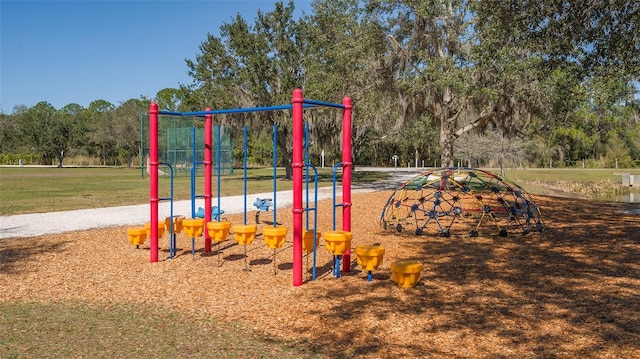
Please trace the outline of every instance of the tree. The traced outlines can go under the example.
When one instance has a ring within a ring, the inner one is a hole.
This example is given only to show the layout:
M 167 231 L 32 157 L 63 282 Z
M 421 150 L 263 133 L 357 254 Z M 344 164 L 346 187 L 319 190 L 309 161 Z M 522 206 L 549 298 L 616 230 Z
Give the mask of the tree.
M 352 135 L 352 155 L 354 159 L 376 157 L 371 153 L 367 153 L 370 148 L 367 143 L 383 136 L 393 124 L 394 115 L 397 111 L 385 90 L 391 78 L 385 71 L 385 48 L 383 40 L 383 27 L 375 17 L 360 6 L 360 2 L 356 0 L 315 0 L 313 4 L 314 12 L 303 19 L 301 29 L 302 46 L 304 66 L 305 96 L 312 98 L 338 102 L 345 96 L 350 96 L 354 105 Z M 340 114 L 334 110 L 328 111 L 319 111 L 315 110 L 308 113 L 311 140 L 315 145 L 317 157 L 323 149 L 338 148 L 341 140 L 340 133 L 341 125 Z M 335 153 L 338 159 L 340 153 Z
M 392 58 L 388 63 L 394 75 L 400 113 L 394 129 L 402 127 L 408 120 L 418 118 L 426 111 L 438 125 L 441 162 L 443 166 L 453 166 L 455 140 L 469 131 L 485 128 L 488 123 L 493 122 L 508 136 L 514 136 L 516 128 L 525 126 L 529 109 L 537 99 L 537 74 L 532 69 L 531 62 L 538 60 L 512 46 L 507 46 L 494 37 L 480 38 L 475 30 L 478 25 L 474 20 L 471 1 L 417 0 L 396 0 L 392 1 L 369 1 L 369 9 L 388 21 L 386 38 Z
M 609 139 L 608 143 L 606 147 L 606 153 L 604 158 L 605 164 L 608 167 L 616 168 L 616 169 L 620 167 L 625 168 L 631 167 L 633 163 L 631 156 L 629 155 L 629 151 L 627 145 L 620 137 L 616 132 L 612 132 L 608 134 Z
M 26 140 L 30 149 L 38 153 L 44 163 L 52 163 L 57 160 L 58 167 L 62 167 L 65 154 L 72 144 L 72 133 L 74 129 L 74 118 L 64 111 L 58 111 L 47 102 L 40 102 L 25 112 L 20 119 L 20 125 L 22 140 Z
M 157 92 L 156 96 L 155 101 L 158 105 L 158 108 L 162 110 L 175 111 L 180 111 L 181 106 L 183 101 L 185 97 L 185 92 L 180 89 L 172 88 L 166 88 Z M 130 100 L 124 103 L 126 103 L 133 100 Z
M 86 109 L 77 103 L 73 103 L 67 105 L 58 111 L 60 119 L 64 125 L 65 130 L 62 136 L 66 142 L 66 149 L 60 149 L 59 163 L 59 167 L 62 167 L 62 161 L 65 155 L 64 154 L 73 148 L 79 148 L 85 146 L 87 139 L 87 129 L 84 117 Z
M 116 147 L 116 139 L 114 138 L 115 128 L 115 122 L 112 116 L 114 107 L 110 102 L 103 100 L 95 100 L 88 105 L 86 122 L 89 129 L 89 145 L 94 148 L 103 165 L 107 165 L 107 161 L 115 157 Z
M 366 7 L 384 23 L 389 56 L 388 66 L 395 80 L 389 84 L 397 93 L 398 114 L 395 131 L 427 112 L 439 126 L 442 164 L 453 165 L 453 142 L 468 131 L 484 131 L 490 123 L 508 138 L 526 136 L 551 117 L 556 121 L 572 121 L 571 112 L 578 107 L 567 92 L 558 91 L 559 98 L 552 98 L 554 71 L 562 73 L 565 84 L 604 83 L 604 98 L 611 104 L 626 96 L 632 88 L 618 85 L 631 83 L 638 78 L 639 41 L 637 36 L 640 19 L 638 2 L 619 1 L 597 4 L 590 2 L 515 1 L 501 2 L 478 0 L 397 0 L 391 1 L 369 0 Z M 573 125 L 565 122 L 558 130 L 569 128 Z M 585 18 L 590 22 L 584 27 Z
M 625 116 L 610 117 L 612 107 L 618 106 L 633 107 L 633 95 L 638 90 L 634 84 L 640 76 L 640 39 L 637 35 L 640 30 L 640 2 L 623 0 L 599 2 L 529 0 L 525 1 L 478 1 L 473 8 L 477 19 L 477 30 L 483 37 L 500 38 L 509 47 L 518 47 L 529 54 L 537 56 L 540 60 L 537 67 L 546 70 L 541 72 L 550 74 L 553 82 L 546 93 L 550 94 L 549 105 L 543 118 L 548 124 L 545 129 L 555 134 L 561 159 L 572 160 L 573 155 L 585 156 L 586 148 L 590 146 L 593 158 L 597 158 L 607 140 L 607 132 L 620 126 L 628 127 L 618 121 Z M 575 152 L 576 145 L 584 147 Z
M 236 73 L 238 71 L 235 59 L 231 56 L 222 40 L 208 33 L 207 38 L 199 47 L 200 54 L 196 55 L 195 61 L 190 59 L 185 59 L 189 75 L 193 80 L 191 84 L 180 86 L 181 91 L 185 92 L 185 97 L 181 104 L 181 111 L 200 111 L 207 107 L 216 108 L 228 108 L 233 106 L 233 86 L 237 82 Z
M 226 23 L 221 26 L 221 39 L 208 34 L 206 41 L 200 47 L 201 54 L 196 57 L 196 61 L 186 60 L 190 75 L 195 80 L 192 84 L 184 87 L 194 92 L 184 100 L 188 105 L 214 108 L 271 106 L 290 102 L 292 89 L 303 85 L 300 55 L 298 51 L 298 25 L 293 18 L 294 2 L 290 1 L 286 6 L 281 2 L 277 2 L 273 11 L 263 13 L 259 11 L 253 26 L 249 25 L 245 19 L 238 14 L 231 23 Z M 286 178 L 292 178 L 290 141 L 291 125 L 286 114 L 274 112 L 263 112 L 240 116 L 253 131 L 263 131 L 266 123 L 278 123 L 277 145 L 286 169 Z M 240 127 L 237 121 L 230 124 L 238 131 Z
M 519 1 L 479 1 L 474 8 L 479 23 L 483 24 L 495 34 L 514 44 L 545 56 L 547 66 L 560 65 L 568 61 L 580 64 L 581 69 L 588 74 L 594 74 L 606 68 L 615 68 L 626 74 L 637 78 L 640 73 L 640 39 L 637 35 L 640 31 L 640 2 L 627 0 L 595 1 L 565 1 L 533 0 Z
M 15 151 L 19 151 L 20 149 L 19 127 L 17 121 L 17 115 L 7 115 L 0 112 L 0 153 L 5 153 Z
M 130 99 L 114 109 L 112 118 L 115 122 L 114 126 L 115 144 L 118 150 L 118 157 L 122 158 L 124 163 L 130 168 L 133 164 L 133 158 L 139 155 L 141 143 L 140 128 L 140 117 L 148 110 L 150 101 L 146 100 Z

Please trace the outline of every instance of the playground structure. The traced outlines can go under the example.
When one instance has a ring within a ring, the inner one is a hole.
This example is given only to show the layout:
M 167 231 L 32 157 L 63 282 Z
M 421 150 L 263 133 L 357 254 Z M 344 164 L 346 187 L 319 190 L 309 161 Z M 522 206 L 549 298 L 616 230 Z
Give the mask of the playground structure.
M 293 132 L 293 156 L 292 160 L 293 180 L 293 247 L 293 286 L 300 286 L 303 281 L 302 261 L 303 257 L 303 214 L 306 214 L 305 233 L 312 233 L 313 247 L 313 280 L 315 276 L 317 242 L 321 234 L 316 229 L 317 208 L 309 206 L 309 170 L 314 171 L 315 191 L 314 206 L 317 206 L 317 171 L 308 159 L 308 128 L 304 127 L 303 113 L 305 108 L 326 107 L 342 109 L 342 162 L 334 166 L 333 226 L 334 240 L 343 244 L 336 246 L 341 250 L 333 252 L 336 277 L 340 272 L 340 260 L 343 259 L 342 270 L 346 272 L 350 271 L 351 209 L 351 99 L 346 96 L 340 104 L 304 99 L 302 89 L 294 89 L 291 105 L 250 108 L 215 110 L 208 108 L 200 112 L 184 112 L 160 111 L 156 103 L 151 103 L 149 110 L 149 138 L 150 216 L 148 236 L 150 240 L 150 262 L 158 262 L 158 244 L 160 236 L 158 205 L 159 201 L 171 201 L 170 218 L 174 218 L 173 207 L 173 166 L 167 162 L 159 162 L 158 129 L 159 115 L 186 116 L 204 118 L 204 154 L 202 163 L 193 161 L 191 171 L 192 213 L 190 218 L 181 220 L 180 225 L 192 239 L 192 252 L 195 238 L 204 234 L 204 253 L 212 251 L 212 237 L 217 241 L 225 240 L 230 232 L 229 225 L 219 226 L 211 223 L 222 222 L 221 213 L 223 213 L 220 195 L 221 153 L 220 126 L 217 126 L 217 177 L 218 181 L 217 206 L 212 206 L 212 175 L 213 163 L 212 156 L 213 115 L 267 111 L 292 110 Z M 256 234 L 255 224 L 247 224 L 247 153 L 247 128 L 245 124 L 244 132 L 244 224 L 232 226 L 231 230 L 239 243 L 246 246 L 252 242 Z M 276 185 L 276 132 L 274 123 L 274 187 L 272 203 L 274 216 L 273 230 L 264 229 L 265 240 L 269 246 L 275 248 L 282 245 L 286 229 L 277 228 L 276 213 L 277 206 Z M 171 177 L 170 196 L 163 198 L 158 197 L 158 178 L 160 165 L 167 166 Z M 200 164 L 204 166 L 204 195 L 195 195 L 195 167 Z M 342 203 L 335 203 L 336 171 L 342 167 Z M 176 222 L 169 219 L 170 249 L 170 257 L 173 258 L 175 247 Z M 195 202 L 196 198 L 204 198 L 204 215 L 202 219 L 196 217 Z M 335 212 L 337 207 L 342 207 L 342 229 L 336 232 L 336 217 Z M 303 169 L 306 169 L 306 200 L 303 204 Z M 267 208 L 266 203 L 258 203 L 259 210 Z M 313 225 L 310 224 L 310 212 L 313 212 Z M 136 240 L 139 241 L 139 232 L 135 232 Z M 305 247 L 305 252 L 311 250 Z
M 509 232 L 518 229 L 524 234 L 534 231 L 543 231 L 545 227 L 539 208 L 526 191 L 514 182 L 491 172 L 475 168 L 453 167 L 429 170 L 418 175 L 398 187 L 388 199 L 381 214 L 380 225 L 385 229 L 393 229 L 398 232 L 413 231 L 415 235 L 438 234 L 442 237 L 449 237 L 453 231 L 466 232 L 471 237 L 485 236 L 496 232 L 501 237 L 507 237 Z

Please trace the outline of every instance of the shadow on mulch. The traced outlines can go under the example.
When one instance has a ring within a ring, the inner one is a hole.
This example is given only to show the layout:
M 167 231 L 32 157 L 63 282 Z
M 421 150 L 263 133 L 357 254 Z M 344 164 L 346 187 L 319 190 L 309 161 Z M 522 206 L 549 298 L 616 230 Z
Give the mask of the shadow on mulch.
M 67 251 L 66 247 L 70 244 L 70 241 L 65 241 L 53 243 L 42 241 L 37 237 L 23 240 L 16 245 L 16 241 L 6 241 L 0 240 L 0 274 L 19 274 L 30 270 L 29 263 L 44 254 L 48 254 L 63 255 Z M 11 246 L 6 246 L 7 243 L 11 243 Z
M 245 321 L 276 343 L 295 347 L 323 358 L 357 358 L 490 357 L 503 358 L 568 357 L 591 358 L 610 357 L 621 358 L 640 357 L 640 216 L 624 213 L 634 206 L 552 197 L 535 197 L 546 223 L 546 230 L 525 235 L 513 233 L 507 237 L 454 235 L 448 238 L 435 235 L 414 236 L 378 227 L 379 212 L 390 194 L 381 192 L 353 195 L 352 229 L 354 234 L 353 245 L 378 243 L 385 247 L 385 259 L 370 283 L 352 255 L 352 272 L 333 278 L 331 255 L 320 245 L 316 282 L 310 281 L 312 258 L 307 254 L 303 259 L 304 286 L 291 289 L 289 275 L 292 270 L 290 242 L 275 255 L 258 240 L 249 248 L 238 246 L 234 240 L 217 244 L 205 254 L 199 241 L 198 256 L 221 256 L 209 261 L 177 260 L 170 266 L 148 265 L 148 254 L 122 249 L 130 257 L 120 258 L 120 242 L 111 241 L 109 269 L 87 254 L 96 254 L 95 248 L 104 248 L 104 242 L 75 239 L 75 243 L 58 238 L 0 241 L 0 274 L 25 274 L 17 280 L 4 276 L 16 288 L 31 279 L 29 288 L 39 295 L 63 280 L 73 284 L 89 298 L 96 294 L 123 297 L 137 290 L 133 298 L 147 298 L 150 283 L 163 283 L 155 289 L 155 300 L 188 297 L 187 306 L 209 302 L 221 309 L 234 321 Z M 389 265 L 400 258 L 423 262 L 422 278 L 415 288 L 401 289 L 391 279 Z M 331 200 L 318 203 L 319 222 L 327 227 L 331 224 Z M 130 277 L 131 269 L 124 270 L 126 280 L 105 280 L 105 273 L 119 273 L 123 262 L 139 270 L 136 277 Z M 237 305 L 237 289 L 241 287 L 244 298 L 251 298 L 247 305 Z M 185 241 L 180 256 L 191 257 L 190 241 Z M 45 263 L 51 264 L 41 276 L 29 275 Z M 69 252 L 79 244 L 84 245 L 83 252 L 75 251 L 75 263 Z M 84 233 L 86 238 L 101 238 L 105 233 Z M 180 281 L 181 276 L 194 279 L 194 286 Z M 119 232 L 113 237 L 129 245 Z M 264 315 L 274 315 L 274 320 L 266 322 Z M 290 227 L 290 216 L 281 220 Z M 167 279 L 181 285 L 165 285 Z M 96 291 L 102 285 L 109 290 Z M 66 290 L 54 295 L 65 296 Z
M 367 283 L 344 282 L 338 287 L 317 289 L 313 294 L 325 303 L 336 304 L 313 308 L 326 325 L 337 329 L 325 332 L 312 342 L 316 349 L 324 352 L 335 343 L 349 343 L 349 346 L 333 346 L 329 355 L 344 353 L 365 356 L 384 356 L 395 352 L 397 357 L 424 357 L 468 353 L 464 357 L 490 353 L 506 357 L 516 356 L 553 357 L 559 356 L 594 357 L 611 354 L 623 357 L 628 353 L 640 353 L 640 221 L 638 217 L 623 213 L 628 205 L 545 197 L 537 200 L 543 212 L 548 230 L 541 232 L 519 235 L 472 238 L 461 236 L 446 238 L 435 236 L 410 237 L 390 231 L 378 231 L 373 235 L 387 244 L 401 240 L 405 258 L 418 260 L 425 265 L 421 281 L 416 287 L 402 290 L 383 280 L 389 276 L 374 272 L 374 281 Z M 386 338 L 390 328 L 380 329 L 388 323 L 397 323 L 402 321 L 415 321 L 416 325 L 406 335 L 405 345 L 389 348 L 393 341 Z M 346 321 L 361 325 L 341 326 Z

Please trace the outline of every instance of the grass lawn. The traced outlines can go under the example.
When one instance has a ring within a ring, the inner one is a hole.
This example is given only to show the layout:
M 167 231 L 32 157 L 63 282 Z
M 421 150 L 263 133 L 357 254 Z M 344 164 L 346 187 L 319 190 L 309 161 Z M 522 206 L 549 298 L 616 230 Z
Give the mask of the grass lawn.
M 141 178 L 140 169 L 128 168 L 104 168 L 0 167 L 0 215 L 8 215 L 118 206 L 149 203 L 149 177 Z M 273 169 L 250 169 L 247 173 L 247 193 L 259 193 L 273 191 Z M 233 175 L 221 176 L 220 190 L 221 196 L 239 195 L 243 193 L 244 185 L 244 174 L 241 169 L 234 171 Z M 190 187 L 190 177 L 174 177 L 174 200 L 187 200 L 191 198 Z M 354 172 L 353 182 L 369 182 L 384 178 L 384 174 L 368 172 Z M 170 176 L 159 176 L 159 197 L 170 197 Z M 319 186 L 330 186 L 332 179 L 331 169 L 318 169 Z M 284 169 L 278 169 L 277 174 L 278 178 L 276 182 L 277 190 L 289 190 L 293 187 L 291 181 L 279 179 L 284 177 Z M 199 176 L 196 180 L 196 194 L 204 194 L 204 180 Z M 214 196 L 218 193 L 217 178 L 214 173 L 212 188 Z
M 44 167 L 0 167 L 0 216 L 33 213 L 139 204 L 149 203 L 149 177 L 142 178 L 139 168 L 66 168 Z M 621 173 L 640 174 L 640 169 L 521 169 L 513 170 L 509 169 L 505 173 L 506 177 L 518 183 L 531 193 L 537 193 L 542 190 L 541 185 L 551 185 L 559 183 L 575 183 L 594 184 L 610 182 L 621 183 Z M 247 175 L 247 193 L 260 193 L 274 191 L 273 172 L 271 168 L 249 169 Z M 244 172 L 238 168 L 233 175 L 220 176 L 220 192 L 221 196 L 239 195 L 243 193 L 244 185 Z M 190 177 L 181 176 L 174 178 L 174 200 L 187 200 L 191 198 Z M 388 174 L 369 172 L 354 171 L 352 178 L 354 183 L 372 182 L 385 178 Z M 159 176 L 159 196 L 165 198 L 170 196 L 170 176 Z M 330 186 L 332 179 L 331 169 L 318 169 L 318 186 Z M 284 176 L 284 169 L 278 169 L 276 185 L 278 191 L 291 189 L 292 181 L 280 179 Z M 196 179 L 196 194 L 204 193 L 204 182 L 202 176 Z M 214 196 L 218 193 L 216 173 L 211 183 Z M 499 169 L 489 169 L 495 173 L 500 173 Z
M 71 301 L 67 302 L 46 303 L 0 302 L 0 358 L 9 358 L 172 358 L 314 358 L 313 353 L 304 352 L 304 348 L 295 348 L 270 338 L 261 338 L 245 328 L 227 324 L 220 326 L 215 319 L 204 316 L 190 315 L 148 306 L 123 303 L 98 304 L 89 302 Z
M 640 175 L 640 169 L 589 169 L 567 168 L 556 169 L 540 168 L 530 169 L 517 169 L 515 170 L 509 169 L 505 171 L 505 176 L 517 182 L 522 181 L 536 181 L 546 183 L 554 183 L 559 181 L 580 182 L 596 182 L 610 180 L 616 182 L 620 182 L 622 177 L 622 173 L 629 173 L 633 175 Z M 500 173 L 500 169 L 491 169 L 495 173 Z
M 639 184 L 633 188 L 622 186 L 622 174 L 640 175 L 640 169 L 572 169 L 521 169 L 504 171 L 506 177 L 521 185 L 524 189 L 533 194 L 562 195 L 563 192 L 602 201 L 613 201 L 620 200 L 621 196 L 633 192 L 638 192 Z M 498 168 L 493 173 L 500 173 Z

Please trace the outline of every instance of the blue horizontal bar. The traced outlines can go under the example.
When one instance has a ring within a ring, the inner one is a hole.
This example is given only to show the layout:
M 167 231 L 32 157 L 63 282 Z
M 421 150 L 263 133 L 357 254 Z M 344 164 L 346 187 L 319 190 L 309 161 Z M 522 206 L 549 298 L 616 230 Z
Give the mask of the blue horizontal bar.
M 160 111 L 159 110 L 159 114 L 163 115 L 184 116 L 189 116 L 204 117 L 205 115 L 212 114 L 212 115 L 219 114 L 245 113 L 254 112 L 270 111 L 287 110 L 292 109 L 293 105 L 281 105 L 277 106 L 270 106 L 264 107 L 246 108 L 226 109 L 206 111 L 188 112 Z M 303 108 L 309 108 L 316 107 L 318 104 L 303 104 Z M 336 106 L 334 103 L 334 107 Z
M 305 103 L 303 104 L 307 104 L 319 106 L 332 107 L 344 109 L 345 107 L 344 105 L 340 104 L 325 102 L 318 101 L 314 100 L 305 99 L 303 102 Z
M 180 112 L 166 111 L 160 110 L 159 113 L 161 115 L 167 115 L 180 116 L 184 115 Z

